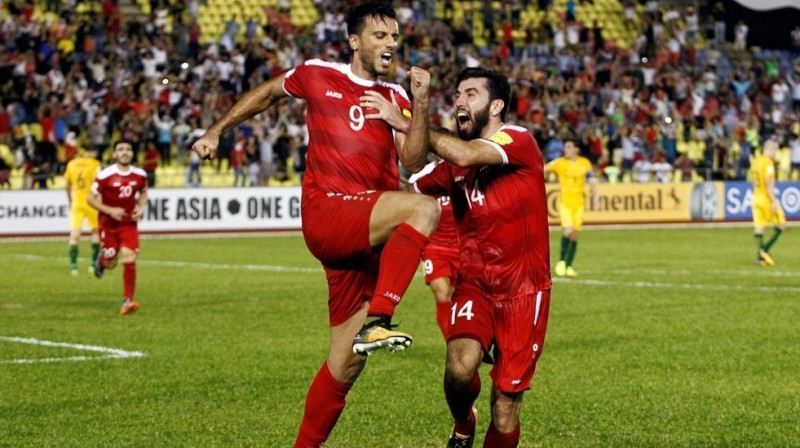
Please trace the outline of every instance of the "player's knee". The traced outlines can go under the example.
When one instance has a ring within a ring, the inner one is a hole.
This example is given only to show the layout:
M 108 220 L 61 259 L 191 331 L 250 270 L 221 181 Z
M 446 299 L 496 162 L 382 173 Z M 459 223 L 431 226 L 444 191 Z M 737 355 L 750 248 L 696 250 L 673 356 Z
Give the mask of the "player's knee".
M 441 208 L 439 202 L 432 197 L 428 196 L 419 195 L 413 209 L 413 213 L 409 223 L 418 230 L 429 237 L 437 227 L 441 213 Z
M 450 363 L 448 360 L 445 376 L 447 382 L 455 389 L 463 389 L 469 385 L 475 373 L 467 369 L 465 365 L 457 363 Z
M 497 430 L 503 433 L 508 433 L 514 430 L 519 423 L 519 413 L 520 405 L 522 400 L 523 392 L 512 393 L 508 394 L 497 390 L 494 394 L 492 402 L 492 420 L 494 425 Z
M 453 292 L 452 287 L 448 284 L 439 284 L 433 285 L 432 283 L 432 288 L 435 300 L 438 303 L 449 303 Z
M 122 263 L 124 264 L 128 264 L 135 263 L 137 258 L 137 253 L 129 250 L 122 249 L 120 253 L 120 258 Z
M 513 431 L 519 423 L 519 417 L 512 409 L 506 409 L 501 406 L 498 406 L 496 402 L 492 414 L 492 423 L 497 431 L 507 434 Z
M 464 357 L 448 353 L 446 367 L 445 377 L 447 382 L 456 389 L 461 389 L 470 384 L 476 372 L 476 368 L 472 363 L 467 361 Z

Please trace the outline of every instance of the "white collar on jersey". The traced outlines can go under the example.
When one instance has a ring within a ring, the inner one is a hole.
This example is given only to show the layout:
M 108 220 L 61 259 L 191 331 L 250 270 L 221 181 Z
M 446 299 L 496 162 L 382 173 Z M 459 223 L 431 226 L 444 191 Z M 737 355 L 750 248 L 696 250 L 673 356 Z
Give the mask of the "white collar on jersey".
M 373 86 L 379 82 L 376 80 L 368 80 L 360 77 L 353 73 L 352 68 L 352 64 L 346 64 L 346 73 L 349 79 L 355 83 L 362 86 L 369 87 Z

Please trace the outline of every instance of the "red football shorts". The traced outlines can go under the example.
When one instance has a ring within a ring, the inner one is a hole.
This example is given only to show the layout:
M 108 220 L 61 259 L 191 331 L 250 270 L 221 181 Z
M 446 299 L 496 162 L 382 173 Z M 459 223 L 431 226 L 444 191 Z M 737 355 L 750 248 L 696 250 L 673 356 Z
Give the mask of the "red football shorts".
M 450 326 L 447 339 L 469 338 L 479 341 L 484 351 L 492 355 L 494 362 L 490 374 L 497 389 L 505 393 L 515 393 L 529 389 L 535 370 L 537 361 L 542 352 L 549 314 L 550 294 L 549 289 L 503 301 L 492 301 L 474 288 L 456 288 L 452 301 Z
M 101 225 L 100 230 L 100 236 L 102 243 L 103 253 L 106 254 L 108 249 L 114 249 L 113 253 L 118 254 L 120 247 L 126 247 L 138 253 L 139 249 L 139 234 L 136 222 L 128 222 L 109 225 Z M 112 255 L 106 258 L 113 258 Z
M 457 274 L 460 264 L 459 251 L 454 248 L 428 244 L 425 248 L 422 255 L 423 261 L 424 279 L 426 284 L 430 284 L 431 281 L 437 278 L 446 277 L 450 279 L 451 284 L 455 284 Z
M 354 315 L 372 296 L 377 278 L 379 257 L 373 252 L 369 242 L 369 224 L 371 213 L 382 192 L 375 191 L 352 195 L 317 195 L 306 197 L 302 210 L 302 222 L 304 239 L 310 251 L 322 264 L 325 270 L 329 291 L 329 319 L 331 327 L 338 326 Z

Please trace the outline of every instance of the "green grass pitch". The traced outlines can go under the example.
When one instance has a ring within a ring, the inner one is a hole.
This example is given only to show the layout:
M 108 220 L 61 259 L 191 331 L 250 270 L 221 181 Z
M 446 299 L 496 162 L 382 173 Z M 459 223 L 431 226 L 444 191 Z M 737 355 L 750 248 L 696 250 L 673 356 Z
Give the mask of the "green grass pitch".
M 298 236 L 222 236 L 198 238 L 143 238 L 138 270 L 137 296 L 143 307 L 133 316 L 118 316 L 122 269 L 107 272 L 101 281 L 87 276 L 89 243 L 81 242 L 81 277 L 69 276 L 66 240 L 0 241 L 0 447 L 291 447 L 300 421 L 307 387 L 325 357 L 328 339 L 325 276 Z M 755 267 L 752 231 L 748 226 L 706 228 L 586 229 L 581 238 L 575 263 L 580 279 L 555 281 L 549 328 L 544 353 L 522 408 L 522 447 L 800 447 L 800 234 L 791 227 L 772 250 L 776 268 Z M 348 398 L 348 405 L 326 446 L 333 448 L 442 448 L 452 427 L 441 389 L 445 347 L 435 323 L 433 298 L 418 275 L 395 317 L 416 340 L 406 352 L 374 354 Z M 482 367 L 484 390 L 479 399 L 478 447 L 488 422 L 488 369 Z M 557 254 L 560 235 L 556 228 L 551 234 L 553 257 Z

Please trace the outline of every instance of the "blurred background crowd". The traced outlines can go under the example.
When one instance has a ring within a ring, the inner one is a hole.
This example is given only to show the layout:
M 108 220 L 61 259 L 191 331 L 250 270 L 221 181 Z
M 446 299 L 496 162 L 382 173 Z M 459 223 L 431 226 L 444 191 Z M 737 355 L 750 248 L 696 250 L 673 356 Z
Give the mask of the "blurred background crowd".
M 768 48 L 752 44 L 750 25 L 725 9 L 731 2 L 687 0 L 587 0 L 426 1 L 396 0 L 401 35 L 392 80 L 406 87 L 406 70 L 416 64 L 432 71 L 431 118 L 434 125 L 452 129 L 455 121 L 451 97 L 457 71 L 466 66 L 492 67 L 509 75 L 513 88 L 508 122 L 530 128 L 548 161 L 560 155 L 566 139 L 576 140 L 604 182 L 667 182 L 746 179 L 750 159 L 768 137 L 779 140 L 778 180 L 799 180 L 800 169 L 800 26 L 786 26 Z M 135 142 L 136 160 L 149 173 L 154 187 L 298 185 L 302 176 L 307 138 L 303 101 L 289 100 L 227 133 L 221 140 L 219 161 L 202 163 L 187 148 L 247 90 L 311 58 L 346 62 L 350 58 L 344 15 L 350 2 L 321 0 L 0 0 L 0 188 L 27 189 L 62 188 L 64 165 L 90 146 L 98 148 L 104 163 L 109 161 L 111 143 L 121 137 Z

